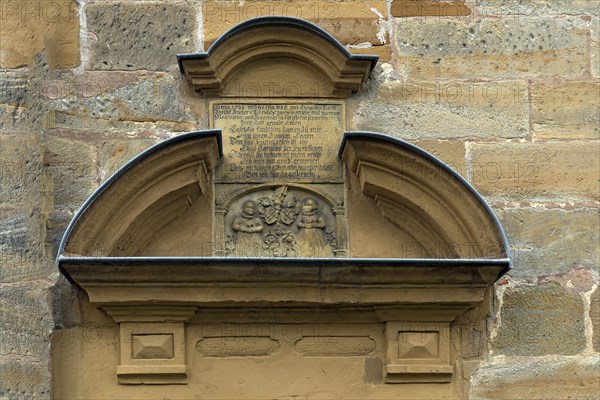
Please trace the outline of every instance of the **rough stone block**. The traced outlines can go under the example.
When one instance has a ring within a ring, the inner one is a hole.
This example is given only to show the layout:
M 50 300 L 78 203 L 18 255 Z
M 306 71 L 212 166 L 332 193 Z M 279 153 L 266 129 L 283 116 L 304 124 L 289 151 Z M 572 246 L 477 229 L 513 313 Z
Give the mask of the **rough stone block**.
M 590 317 L 592 324 L 593 331 L 592 342 L 593 348 L 595 352 L 600 352 L 600 289 L 596 288 L 596 290 L 592 293 L 591 297 L 590 312 Z
M 493 359 L 491 363 L 481 366 L 472 380 L 470 395 L 469 399 L 476 400 L 563 400 L 567 399 L 590 400 L 597 400 L 600 389 L 600 381 L 598 377 L 600 373 L 600 358 L 596 355 L 586 357 L 576 358 L 557 357 L 549 358 L 545 357 L 539 358 L 505 357 Z
M 0 282 L 15 282 L 45 278 L 54 272 L 54 265 L 43 260 L 43 248 L 40 242 L 40 225 L 37 218 L 24 210 L 20 211 L 11 211 L 0 208 Z
M 46 140 L 44 159 L 49 177 L 53 181 L 54 193 L 54 201 L 57 208 L 76 209 L 82 204 L 98 185 L 98 175 L 97 156 L 95 147 L 80 141 L 74 141 L 49 135 Z
M 573 17 L 557 19 L 523 18 L 488 18 L 466 21 L 448 18 L 422 18 L 400 19 L 395 20 L 394 41 L 398 49 L 398 60 L 395 67 L 413 79 L 452 78 L 463 79 L 473 77 L 509 78 L 524 77 L 555 76 L 571 77 L 580 76 L 588 67 L 587 25 L 585 20 Z
M 244 2 L 216 1 L 210 0 L 203 3 L 202 14 L 204 23 L 203 28 L 205 50 L 222 34 L 234 25 L 249 19 L 262 16 L 282 16 L 302 18 L 315 23 L 338 39 L 343 45 L 367 42 L 373 45 L 387 43 L 387 35 L 385 29 L 387 14 L 387 6 L 385 0 L 364 0 L 348 2 L 342 1 L 314 0 L 290 1 L 260 1 Z
M 0 308 L 3 322 L 0 326 L 0 356 L 42 362 L 47 362 L 49 358 L 48 340 L 52 327 L 51 311 L 46 301 L 47 291 L 43 288 L 31 288 L 23 286 L 3 287 L 0 293 Z
M 535 83 L 532 87 L 532 112 L 533 130 L 536 138 L 558 138 L 563 139 L 600 138 L 600 83 L 591 81 L 585 82 L 570 82 L 556 85 L 541 83 Z
M 502 223 L 510 243 L 514 266 L 510 274 L 517 277 L 535 277 L 567 272 L 575 268 L 592 268 L 597 265 L 600 255 L 600 216 L 597 209 L 579 209 L 568 211 L 557 209 L 544 210 L 538 209 L 505 209 Z M 573 251 L 580 248 L 582 251 Z
M 494 144 L 474 143 L 471 148 L 472 164 L 472 182 L 477 190 L 483 194 L 509 200 L 513 199 L 533 201 L 539 200 L 562 201 L 569 199 L 591 199 L 598 200 L 600 196 L 598 173 L 600 161 L 600 149 L 597 141 L 578 141 L 576 142 L 555 142 L 509 143 Z
M 466 5 L 464 1 L 443 1 L 445 2 L 426 0 L 392 0 L 390 14 L 395 17 L 431 17 L 454 16 L 465 16 L 470 15 L 471 9 Z
M 147 2 L 97 2 L 88 4 L 85 9 L 90 36 L 90 57 L 86 68 L 100 70 L 166 70 L 177 65 L 176 54 L 196 51 L 196 11 L 194 7 L 185 3 Z
M 578 354 L 585 350 L 586 345 L 583 302 L 579 294 L 571 293 L 555 283 L 535 286 L 521 286 L 507 289 L 504 295 L 504 299 L 501 310 L 501 324 L 493 341 L 492 346 L 496 354 L 523 356 L 545 355 L 549 354 L 572 355 Z
M 47 362 L 41 363 L 27 359 L 7 359 L 0 361 L 0 375 L 2 378 L 0 381 L 0 398 L 14 400 L 43 400 L 50 399 L 50 372 Z
M 80 63 L 79 14 L 79 3 L 74 1 L 3 0 L 0 4 L 0 14 L 2 21 L 0 28 L 0 68 L 17 68 L 27 66 L 32 64 L 37 53 L 46 48 L 49 66 L 55 68 L 68 68 L 77 67 Z
M 177 82 L 170 74 L 160 73 L 115 72 L 94 71 L 88 71 L 81 76 L 67 75 L 59 79 L 51 81 L 45 84 L 45 93 L 48 99 L 48 106 L 59 113 L 79 116 L 83 118 L 81 128 L 88 130 L 95 129 L 93 119 L 105 119 L 111 121 L 124 121 L 147 122 L 165 121 L 176 122 L 194 122 L 181 98 Z M 89 119 L 89 127 L 85 123 L 86 115 Z
M 35 196 L 40 186 L 39 178 L 41 169 L 39 144 L 39 140 L 36 134 L 25 133 L 20 133 L 4 134 L 0 135 L 0 207 L 23 207 L 31 202 L 33 196 Z
M 379 87 L 376 99 L 372 99 L 371 94 L 361 97 L 357 97 L 350 103 L 348 114 L 352 116 L 351 129 L 377 131 L 406 139 L 435 138 L 455 138 L 472 137 L 495 138 L 513 138 L 526 136 L 529 124 L 529 114 L 527 100 L 527 88 L 523 83 L 515 82 L 491 83 L 477 83 L 433 81 L 431 82 L 406 82 L 385 84 Z
M 506 15 L 506 16 L 533 15 L 545 16 L 550 15 L 596 15 L 598 12 L 598 3 L 594 0 L 572 0 L 567 2 L 560 0 L 477 0 L 477 7 L 483 15 L 499 16 Z

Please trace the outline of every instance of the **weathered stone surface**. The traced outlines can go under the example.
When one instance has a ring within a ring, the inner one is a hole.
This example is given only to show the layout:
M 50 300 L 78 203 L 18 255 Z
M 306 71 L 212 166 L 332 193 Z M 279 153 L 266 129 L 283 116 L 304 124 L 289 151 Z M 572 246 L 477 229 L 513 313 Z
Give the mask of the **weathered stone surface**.
M 19 106 L 7 105 L 0 104 L 0 131 L 15 131 L 21 129 L 23 129 L 24 121 L 26 121 L 27 115 L 27 108 L 23 106 Z
M 572 0 L 567 2 L 559 0 L 477 0 L 477 7 L 483 15 L 499 16 L 506 15 L 510 16 L 525 15 L 555 15 L 559 14 L 564 15 L 596 15 L 598 12 L 598 3 L 592 0 Z
M 4 71 L 0 73 L 0 104 L 8 104 L 17 106 L 26 104 L 28 99 L 28 89 L 29 87 L 27 79 L 29 77 L 25 73 L 13 71 Z
M 0 207 L 23 207 L 33 199 L 40 183 L 39 178 L 41 167 L 40 161 L 39 140 L 37 135 L 23 132 L 14 133 L 0 135 Z
M 592 289 L 595 282 L 594 273 L 593 269 L 579 268 L 575 268 L 566 273 L 545 276 L 538 278 L 538 283 L 550 283 L 548 282 L 556 283 L 564 287 L 569 291 L 576 294 L 584 294 Z
M 28 358 L 23 359 L 10 357 L 6 358 L 0 356 L 0 376 L 2 376 L 2 380 L 0 380 L 0 398 L 14 400 L 34 400 L 51 399 L 50 392 L 51 380 L 49 368 L 47 363 L 41 363 L 33 361 Z
M 67 1 L 32 1 L 8 0 L 0 2 L 0 15 L 2 19 L 0 26 L 0 68 L 18 68 L 32 64 L 35 56 L 42 48 L 46 48 L 49 66 L 55 68 L 66 68 L 75 67 L 80 64 L 79 21 L 79 3 Z
M 556 284 L 547 284 L 534 286 L 521 286 L 507 289 L 504 295 L 504 299 L 501 311 L 501 324 L 492 343 L 495 354 L 526 356 L 551 354 L 572 355 L 578 354 L 584 350 L 586 346 L 584 323 L 584 309 L 582 300 L 580 295 L 568 291 Z
M 423 140 L 419 140 L 411 143 L 422 148 L 438 158 L 464 177 L 467 177 L 465 154 L 465 146 L 464 142 L 458 141 L 445 141 Z
M 590 316 L 593 330 L 592 343 L 594 351 L 600 352 L 600 289 L 596 288 L 596 290 L 592 293 L 591 297 L 590 312 Z
M 399 58 L 395 68 L 414 79 L 428 79 L 441 77 L 462 79 L 469 78 L 505 78 L 560 75 L 566 77 L 580 76 L 588 66 L 587 33 L 587 23 L 579 18 L 546 19 L 532 18 L 505 19 L 487 18 L 466 22 L 453 19 L 427 18 L 396 19 L 394 41 L 397 45 Z
M 203 21 L 203 36 L 205 50 L 222 34 L 233 26 L 248 19 L 263 16 L 282 16 L 302 18 L 315 23 L 338 39 L 343 44 L 355 44 L 367 42 L 374 44 L 383 44 L 388 40 L 385 26 L 387 15 L 387 6 L 385 0 L 365 0 L 348 2 L 342 1 L 314 0 L 294 1 L 261 1 L 243 2 L 215 1 L 211 0 L 203 3 L 202 13 Z
M 575 268 L 592 268 L 596 266 L 600 255 L 600 216 L 597 209 L 579 209 L 568 211 L 557 209 L 544 210 L 538 209 L 509 209 L 504 209 L 503 226 L 511 246 L 514 268 L 511 272 L 511 276 L 524 277 L 534 277 L 567 272 Z M 572 251 L 578 248 L 582 251 Z
M 465 16 L 470 15 L 471 9 L 461 0 L 444 2 L 425 0 L 393 0 L 391 4 L 391 8 L 390 12 L 393 17 L 416 17 L 420 16 L 427 17 L 458 16 Z
M 579 359 L 555 357 L 529 358 L 516 357 L 498 358 L 493 359 L 491 363 L 481 366 L 472 380 L 470 399 L 475 400 L 504 400 L 508 399 L 523 400 L 563 400 L 567 399 L 590 400 L 596 400 L 600 391 L 600 381 L 597 377 L 600 373 L 600 359 L 594 355 Z
M 111 141 L 103 142 L 100 148 L 99 158 L 100 172 L 100 180 L 104 181 L 106 179 L 125 164 L 144 150 L 154 144 L 154 141 L 150 140 L 123 140 L 119 141 Z
M 376 100 L 369 97 L 358 97 L 350 103 L 348 113 L 352 116 L 351 129 L 382 132 L 405 139 L 429 137 L 440 138 L 480 137 L 489 138 L 510 138 L 527 136 L 529 117 L 527 98 L 527 89 L 524 84 L 516 82 L 492 83 L 465 83 L 438 81 L 431 82 L 409 82 L 385 84 L 379 87 Z
M 99 70 L 166 70 L 176 65 L 176 54 L 196 51 L 196 11 L 194 7 L 185 3 L 139 2 L 135 3 L 121 2 L 112 3 L 98 2 L 88 4 L 85 9 L 90 35 L 90 56 L 86 68 Z
M 52 320 L 48 304 L 46 302 L 46 288 L 30 288 L 22 286 L 14 286 L 12 287 L 3 287 L 0 293 L 0 310 L 3 323 L 0 327 L 0 336 L 2 340 L 0 344 L 0 357 L 11 357 L 31 360 L 28 361 L 47 361 L 49 355 L 47 343 L 52 327 Z
M 92 116 L 84 114 L 74 114 L 57 111 L 49 113 L 47 120 L 47 128 L 50 130 L 55 130 L 63 132 L 77 132 L 74 136 L 82 136 L 97 135 L 97 137 L 115 135 L 113 136 L 127 135 L 134 137 L 141 137 L 157 136 L 163 138 L 167 138 L 171 136 L 176 132 L 180 132 L 191 131 L 197 129 L 196 124 L 189 122 L 171 122 L 167 121 L 145 122 L 113 120 L 102 118 L 96 118 Z
M 600 199 L 600 192 L 598 174 L 600 159 L 600 149 L 597 141 L 557 142 L 511 143 L 494 144 L 473 143 L 471 152 L 472 158 L 472 182 L 477 190 L 485 195 L 496 196 L 503 199 L 514 199 L 534 201 L 537 199 L 550 200 L 583 199 Z
M 570 82 L 556 85 L 541 83 L 535 83 L 532 87 L 532 117 L 534 134 L 536 138 L 558 138 L 563 139 L 600 138 L 600 83 L 591 81 L 583 82 Z
M 596 17 L 591 19 L 590 23 L 591 45 L 591 73 L 594 78 L 600 78 L 600 17 Z
M 92 146 L 79 141 L 72 141 L 48 135 L 46 139 L 44 159 L 49 177 L 53 182 L 54 192 L 54 201 L 57 208 L 75 210 L 82 204 L 98 185 L 98 170 L 96 149 Z
M 16 282 L 44 278 L 51 274 L 54 269 L 52 264 L 45 263 L 42 259 L 42 247 L 39 242 L 40 232 L 40 227 L 35 216 L 31 217 L 29 212 L 10 212 L 0 208 L 0 282 Z
M 90 118 L 117 121 L 153 122 L 159 121 L 176 122 L 194 122 L 182 100 L 176 81 L 171 75 L 162 73 L 147 73 L 88 71 L 82 76 L 65 76 L 45 84 L 48 106 L 60 113 L 72 114 Z M 88 128 L 93 129 L 93 125 Z

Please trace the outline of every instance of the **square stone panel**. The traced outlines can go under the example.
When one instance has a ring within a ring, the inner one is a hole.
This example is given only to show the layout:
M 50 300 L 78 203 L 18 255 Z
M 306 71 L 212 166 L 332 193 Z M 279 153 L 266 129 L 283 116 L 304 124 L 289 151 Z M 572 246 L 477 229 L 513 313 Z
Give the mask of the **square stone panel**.
M 439 358 L 439 341 L 438 332 L 430 332 L 400 332 L 398 339 L 398 359 L 420 359 Z
M 172 359 L 174 354 L 173 335 L 171 334 L 146 334 L 142 335 L 132 335 L 132 359 Z

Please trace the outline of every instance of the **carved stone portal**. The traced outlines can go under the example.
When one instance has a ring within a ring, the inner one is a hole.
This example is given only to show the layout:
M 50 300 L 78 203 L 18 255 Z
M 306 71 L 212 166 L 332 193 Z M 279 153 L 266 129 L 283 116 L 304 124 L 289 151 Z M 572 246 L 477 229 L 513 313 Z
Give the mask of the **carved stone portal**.
M 345 132 L 345 97 L 358 90 L 377 60 L 375 56 L 355 56 L 315 25 L 297 19 L 263 18 L 242 23 L 220 38 L 207 53 L 179 56 L 179 62 L 186 79 L 204 98 L 212 130 L 179 134 L 141 153 L 109 178 L 82 206 L 65 232 L 57 260 L 61 272 L 85 293 L 78 303 L 89 322 L 106 324 L 111 334 L 90 342 L 84 333 L 53 345 L 53 377 L 58 382 L 78 382 L 74 385 L 54 385 L 56 398 L 256 398 L 290 398 L 460 399 L 463 394 L 459 316 L 483 303 L 490 286 L 510 268 L 508 244 L 499 223 L 490 208 L 470 184 L 436 158 L 413 145 L 388 136 L 366 132 Z M 256 81 L 274 89 L 268 96 L 246 90 Z

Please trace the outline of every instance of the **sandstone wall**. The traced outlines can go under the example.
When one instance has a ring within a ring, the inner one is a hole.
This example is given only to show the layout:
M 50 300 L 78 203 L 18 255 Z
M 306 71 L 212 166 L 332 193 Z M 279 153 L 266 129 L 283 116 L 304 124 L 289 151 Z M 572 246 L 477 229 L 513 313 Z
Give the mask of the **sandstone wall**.
M 277 1 L 90 1 L 4 0 L 0 2 L 0 332 L 0 398 L 17 399 L 51 398 L 50 350 L 55 341 L 70 340 L 59 332 L 75 327 L 92 342 L 103 327 L 88 321 L 84 298 L 61 277 L 53 261 L 61 235 L 78 207 L 119 166 L 148 146 L 178 133 L 207 127 L 207 111 L 182 82 L 174 54 L 206 49 L 221 33 L 238 22 L 260 15 L 282 15 L 306 18 L 322 26 L 354 52 L 380 55 L 380 62 L 364 90 L 348 100 L 349 129 L 378 131 L 411 141 L 444 160 L 470 181 L 493 207 L 505 228 L 513 252 L 514 270 L 496 285 L 486 322 L 467 331 L 469 345 L 463 349 L 465 396 L 471 399 L 597 399 L 600 343 L 599 235 L 600 27 L 598 3 L 590 0 L 480 0 L 476 2 L 415 0 L 336 1 L 320 0 Z

